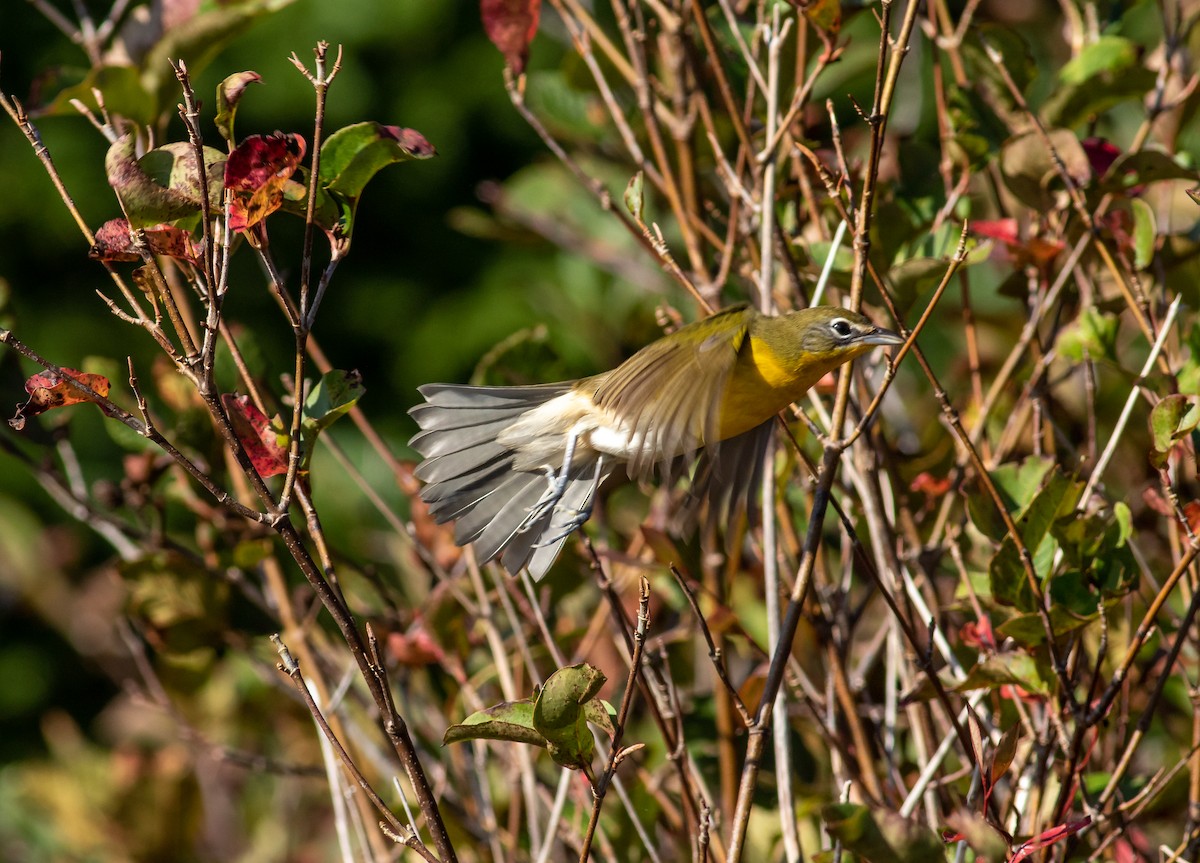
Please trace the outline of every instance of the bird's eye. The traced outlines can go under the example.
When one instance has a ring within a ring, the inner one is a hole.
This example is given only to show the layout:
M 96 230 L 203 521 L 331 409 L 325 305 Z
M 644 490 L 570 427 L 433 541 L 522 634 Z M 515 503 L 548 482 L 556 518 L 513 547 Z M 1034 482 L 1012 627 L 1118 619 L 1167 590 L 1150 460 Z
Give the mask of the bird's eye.
M 846 319 L 838 318 L 832 321 L 830 325 L 834 333 L 840 338 L 844 339 L 850 337 L 852 333 L 852 329 L 850 324 Z

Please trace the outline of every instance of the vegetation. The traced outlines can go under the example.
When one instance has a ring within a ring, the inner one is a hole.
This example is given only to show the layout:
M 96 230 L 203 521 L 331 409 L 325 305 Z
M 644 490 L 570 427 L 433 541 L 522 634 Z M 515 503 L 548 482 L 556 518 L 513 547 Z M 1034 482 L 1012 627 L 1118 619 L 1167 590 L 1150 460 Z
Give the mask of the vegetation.
M 806 2 L 499 0 L 454 4 L 248 0 L 144 5 L 30 1 L 9 22 L 0 75 L 3 262 L 0 271 L 0 386 L 16 406 L 0 440 L 0 858 L 16 860 L 936 860 L 1193 860 L 1200 856 L 1200 713 L 1198 698 L 1200 336 L 1198 279 L 1196 9 L 1174 3 Z M 736 301 L 772 310 L 822 303 L 854 306 L 908 339 L 818 386 L 780 427 L 757 523 L 675 530 L 685 488 L 613 483 L 586 529 L 540 584 L 477 560 L 421 507 L 408 440 L 415 385 L 435 380 L 519 383 L 566 379 L 606 369 L 665 331 Z

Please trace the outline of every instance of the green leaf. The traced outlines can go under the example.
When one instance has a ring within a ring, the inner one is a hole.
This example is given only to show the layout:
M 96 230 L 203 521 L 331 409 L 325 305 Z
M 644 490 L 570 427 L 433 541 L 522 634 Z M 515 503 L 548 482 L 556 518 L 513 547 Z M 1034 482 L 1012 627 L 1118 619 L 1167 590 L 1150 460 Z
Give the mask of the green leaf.
M 1087 80 L 1077 83 L 1065 83 L 1054 90 L 1047 99 L 1041 110 L 1047 125 L 1065 127 L 1077 127 L 1090 121 L 1122 102 L 1140 100 L 1155 87 L 1156 74 L 1141 64 L 1117 71 L 1101 70 Z
M 1065 358 L 1081 363 L 1086 356 L 1091 359 L 1102 359 L 1114 363 L 1118 363 L 1117 350 L 1117 338 L 1119 327 L 1119 317 L 1109 312 L 1103 312 L 1091 306 L 1084 309 L 1076 320 L 1064 330 L 1058 341 L 1058 352 Z
M 318 181 L 319 187 L 330 196 L 336 205 L 338 216 L 336 223 L 329 221 L 322 208 L 318 208 L 319 224 L 347 247 L 353 228 L 353 219 L 357 204 L 365 187 L 378 171 L 390 164 L 429 158 L 437 153 L 424 137 L 414 130 L 372 122 L 363 122 L 338 129 L 322 144 Z
M 305 400 L 302 416 L 302 430 L 303 452 L 300 468 L 305 471 L 309 469 L 317 438 L 322 432 L 354 407 L 365 392 L 360 372 L 352 371 L 332 370 L 324 375 L 311 390 Z
M 1010 132 L 991 106 L 978 92 L 972 89 L 954 87 L 950 91 L 949 106 L 949 116 L 953 133 L 953 142 L 968 157 L 971 168 L 982 168 L 999 152 L 1003 143 L 1009 136 Z
M 1004 463 L 991 472 L 990 476 L 1006 506 L 1007 510 L 1015 516 L 1023 511 L 1033 499 L 1043 480 L 1054 465 L 1050 459 L 1031 456 L 1020 463 Z M 1006 532 L 1006 528 L 989 495 L 981 489 L 977 494 L 968 495 L 968 509 L 972 522 L 984 535 L 997 542 L 1001 541 Z
M 351 410 L 365 393 L 361 374 L 356 371 L 332 370 L 324 375 L 310 391 L 305 401 L 303 422 L 306 428 L 313 433 L 320 432 Z
M 175 552 L 159 552 L 134 560 L 121 563 L 118 570 L 129 587 L 127 602 L 129 613 L 144 622 L 155 634 L 159 647 L 167 652 L 184 654 L 219 643 L 228 623 L 229 588 L 227 583 L 215 578 L 204 568 Z
M 349 199 L 355 199 L 360 196 L 367 183 L 382 168 L 395 163 L 426 159 L 436 155 L 436 151 L 423 136 L 413 130 L 368 121 L 341 128 L 332 134 L 322 145 L 319 181 L 322 186 Z
M 443 744 L 474 740 L 494 740 L 523 743 L 543 747 L 547 747 L 547 741 L 534 727 L 534 706 L 532 700 L 526 699 L 513 702 L 504 702 L 470 715 L 461 723 L 449 727 L 443 736 Z
M 1029 692 L 1045 694 L 1047 688 L 1038 670 L 1037 664 L 1033 657 L 1023 652 L 1007 652 L 992 655 L 975 665 L 964 680 L 953 687 L 953 691 L 963 692 L 981 689 L 994 690 L 1004 685 L 1017 685 Z
M 601 728 L 611 740 L 615 735 L 615 727 L 612 720 L 616 715 L 616 709 L 608 702 L 602 699 L 591 699 L 584 705 L 585 715 L 588 722 Z
M 1179 180 L 1196 181 L 1200 176 L 1196 171 L 1179 163 L 1171 155 L 1159 150 L 1148 149 L 1123 155 L 1115 160 L 1106 175 L 1107 179 L 1103 185 L 1104 191 L 1122 191 L 1133 186 L 1150 184 L 1167 180 Z
M 1014 107 L 1014 101 L 999 71 L 988 55 L 985 45 L 1001 55 L 1001 64 L 1013 80 L 1018 91 L 1024 95 L 1037 72 L 1037 64 L 1024 37 L 1015 30 L 999 25 L 985 23 L 968 29 L 962 47 L 963 56 L 967 67 L 968 76 L 971 81 L 986 82 L 993 97 L 1006 106 Z
M 949 265 L 948 262 L 937 258 L 923 257 L 909 259 L 892 267 L 888 274 L 893 286 L 893 296 L 900 313 L 910 309 L 912 305 L 923 293 L 939 284 Z
M 585 663 L 560 669 L 550 676 L 534 701 L 533 726 L 546 740 L 547 746 L 554 761 L 561 766 L 576 769 L 590 765 L 594 752 L 594 740 L 588 727 L 586 705 L 596 694 L 607 680 L 601 671 Z
M 1132 211 L 1134 222 L 1132 238 L 1134 257 L 1134 265 L 1139 270 L 1143 270 L 1149 266 L 1154 254 L 1157 235 L 1156 219 L 1152 207 L 1144 200 L 1140 198 L 1134 198 L 1129 201 Z
M 946 819 L 947 827 L 962 838 L 975 853 L 975 863 L 1002 863 L 1009 858 L 1008 843 L 1003 835 L 980 814 L 966 809 L 959 809 L 949 814 Z
M 596 92 L 574 88 L 563 69 L 556 68 L 529 73 L 527 77 L 526 99 L 529 106 L 556 138 L 589 143 L 596 143 L 612 130 L 608 113 L 600 97 Z
M 1023 543 L 1033 556 L 1036 573 L 1039 578 L 1045 578 L 1057 544 L 1048 536 L 1055 519 L 1072 513 L 1082 493 L 1083 483 L 1069 479 L 1055 466 L 1043 487 L 1015 521 Z M 989 565 L 993 596 L 997 601 L 1014 606 L 1023 611 L 1034 610 L 1033 593 L 1016 545 L 1012 537 L 1006 535 L 999 550 Z
M 1102 73 L 1117 73 L 1127 69 L 1137 62 L 1138 54 L 1137 46 L 1129 39 L 1112 35 L 1103 35 L 1095 42 L 1085 47 L 1078 55 L 1063 66 L 1059 72 L 1059 79 L 1066 84 L 1081 84 Z
M 1188 435 L 1200 420 L 1200 409 L 1185 396 L 1180 394 L 1172 394 L 1163 398 L 1152 410 L 1149 421 L 1153 444 L 1156 451 L 1163 453 L 1169 452 L 1178 440 Z
M 628 182 L 624 195 L 624 204 L 637 223 L 642 224 L 642 214 L 644 203 L 644 177 L 643 172 L 639 171 Z
M 841 842 L 845 849 L 872 863 L 928 863 L 945 860 L 945 845 L 938 835 L 918 821 L 905 818 L 897 813 L 850 803 L 822 806 L 821 816 L 830 835 Z
M 1024 648 L 1033 648 L 1045 642 L 1045 628 L 1040 615 L 1035 612 L 1016 615 L 995 628 L 996 632 L 1004 637 L 1011 638 Z M 1051 621 L 1051 630 L 1057 638 L 1083 627 L 1097 619 L 1097 613 L 1081 616 L 1064 607 L 1056 605 L 1051 607 L 1048 613 Z

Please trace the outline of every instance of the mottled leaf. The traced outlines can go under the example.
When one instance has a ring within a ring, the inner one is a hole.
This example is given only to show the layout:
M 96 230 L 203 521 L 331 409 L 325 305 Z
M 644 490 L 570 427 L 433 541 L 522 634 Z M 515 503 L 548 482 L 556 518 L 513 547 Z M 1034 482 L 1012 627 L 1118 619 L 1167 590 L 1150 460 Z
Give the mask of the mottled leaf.
M 239 396 L 223 394 L 222 402 L 235 434 L 245 450 L 256 471 L 264 478 L 286 473 L 288 468 L 288 437 L 276 416 L 274 421 L 270 420 L 254 405 L 249 396 Z
M 139 262 L 143 259 L 134 246 L 129 223 L 123 217 L 108 221 L 95 232 L 95 243 L 89 251 L 89 257 L 95 260 L 114 262 Z M 166 224 L 160 224 L 143 229 L 150 253 L 195 262 L 198 255 L 188 231 Z
M 201 190 L 200 175 L 192 146 L 183 142 L 172 143 L 148 152 L 139 159 L 135 157 L 133 136 L 125 135 L 110 147 L 105 162 L 107 179 L 119 198 L 132 226 L 141 227 L 172 221 L 198 214 L 202 210 L 203 196 Z M 205 147 L 204 154 L 210 208 L 219 209 L 222 196 L 221 176 L 225 168 L 225 156 L 217 150 Z
M 547 740 L 534 726 L 534 705 L 531 699 L 512 702 L 504 702 L 472 714 L 461 723 L 449 727 L 443 736 L 443 745 L 468 740 L 497 740 L 530 744 L 541 747 L 547 747 Z
M 261 75 L 253 71 L 244 71 L 228 76 L 218 86 L 216 92 L 217 113 L 213 121 L 222 137 L 232 145 L 235 144 L 234 123 L 237 107 L 245 90 L 251 84 L 263 81 Z
M 27 419 L 53 409 L 96 400 L 96 396 L 106 397 L 110 390 L 110 381 L 102 375 L 87 373 L 74 369 L 62 368 L 63 376 L 49 371 L 33 375 L 25 381 L 24 389 L 30 395 L 27 401 L 17 406 L 16 412 L 9 422 L 10 426 L 18 431 L 23 429 Z M 67 378 L 91 390 L 94 395 L 81 390 L 69 382 Z
M 585 706 L 596 694 L 606 681 L 604 674 L 593 666 L 583 663 L 560 669 L 550 676 L 535 700 L 533 725 L 546 738 L 548 750 L 558 765 L 575 769 L 590 765 L 594 752 L 594 741 L 587 723 L 587 711 Z
M 257 135 L 248 137 L 230 153 L 225 167 L 224 182 L 230 196 L 230 229 L 241 231 L 254 226 L 280 207 L 291 186 L 297 185 L 290 179 L 306 152 L 306 144 L 301 135 L 278 133 L 268 135 Z

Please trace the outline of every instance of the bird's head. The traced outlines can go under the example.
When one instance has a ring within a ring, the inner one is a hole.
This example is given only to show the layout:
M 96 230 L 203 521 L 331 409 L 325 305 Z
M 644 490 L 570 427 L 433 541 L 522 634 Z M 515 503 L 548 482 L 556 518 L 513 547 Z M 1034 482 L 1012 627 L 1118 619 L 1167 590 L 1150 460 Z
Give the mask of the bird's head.
M 872 347 L 903 344 L 904 338 L 891 331 L 877 326 L 861 314 L 840 307 L 814 307 L 791 313 L 785 317 L 796 343 L 803 352 L 843 362 L 857 357 Z

